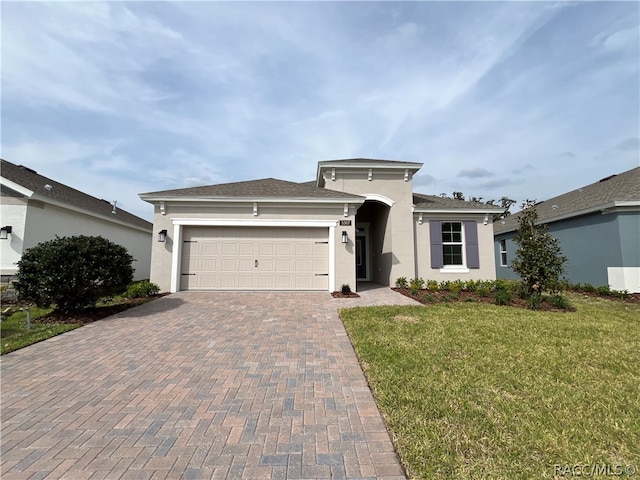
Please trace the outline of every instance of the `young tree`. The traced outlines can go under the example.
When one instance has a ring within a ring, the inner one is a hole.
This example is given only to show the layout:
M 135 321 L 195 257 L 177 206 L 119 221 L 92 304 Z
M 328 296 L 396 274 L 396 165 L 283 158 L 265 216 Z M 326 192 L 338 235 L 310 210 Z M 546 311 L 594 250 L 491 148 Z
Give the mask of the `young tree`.
M 518 220 L 519 224 L 514 240 L 518 245 L 512 265 L 513 270 L 522 278 L 526 293 L 530 296 L 540 296 L 543 291 L 558 292 L 561 288 L 561 277 L 564 270 L 564 264 L 567 259 L 562 255 L 559 241 L 548 233 L 547 224 L 537 225 L 538 215 L 534 201 L 527 200 L 524 204 Z
M 54 304 L 57 311 L 70 312 L 93 306 L 100 298 L 124 292 L 133 278 L 132 256 L 128 252 L 126 248 L 99 236 L 74 236 L 72 237 L 57 237 L 53 240 L 41 243 L 32 248 L 26 250 L 18 264 L 18 271 L 13 284 L 20 298 L 34 303 L 40 307 L 48 307 Z

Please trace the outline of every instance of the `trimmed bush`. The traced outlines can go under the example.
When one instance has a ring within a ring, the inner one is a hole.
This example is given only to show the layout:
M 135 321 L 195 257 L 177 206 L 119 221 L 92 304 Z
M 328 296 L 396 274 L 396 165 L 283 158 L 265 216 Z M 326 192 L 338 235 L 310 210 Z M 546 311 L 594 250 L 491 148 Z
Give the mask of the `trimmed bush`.
M 341 287 L 341 293 L 345 295 L 348 295 L 352 293 L 350 286 L 347 284 L 343 284 Z
M 495 304 L 504 306 L 506 305 L 510 305 L 512 301 L 512 295 L 510 292 L 503 290 L 498 290 L 495 295 Z
M 396 279 L 395 284 L 397 288 L 407 288 L 408 284 L 406 277 L 398 277 L 400 278 Z
M 427 289 L 433 292 L 438 291 L 439 289 L 439 284 L 437 280 L 434 280 L 432 279 L 427 281 Z
M 35 303 L 38 307 L 47 308 L 54 305 L 56 310 L 64 312 L 71 312 L 94 306 L 100 298 L 116 295 L 124 292 L 133 279 L 132 257 L 124 247 L 99 236 L 74 236 L 70 237 L 57 237 L 53 240 L 41 243 L 25 251 L 18 265 L 18 270 L 13 283 L 20 299 Z
M 571 306 L 567 298 L 561 295 L 553 295 L 550 299 L 551 304 L 558 308 L 565 310 L 570 308 Z
M 157 295 L 160 290 L 159 286 L 147 280 L 142 280 L 144 281 L 135 282 L 129 285 L 128 289 L 123 295 L 123 297 L 128 298 L 142 298 Z

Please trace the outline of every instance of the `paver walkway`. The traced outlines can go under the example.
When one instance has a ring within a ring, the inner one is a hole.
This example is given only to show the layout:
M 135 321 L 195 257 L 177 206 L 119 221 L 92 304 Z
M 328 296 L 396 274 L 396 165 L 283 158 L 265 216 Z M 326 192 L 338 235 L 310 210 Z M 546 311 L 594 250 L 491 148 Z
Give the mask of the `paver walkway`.
M 337 312 L 337 308 L 372 303 L 410 304 L 411 300 L 386 288 L 364 291 L 360 299 L 331 299 L 327 293 L 177 293 L 1 357 L 2 390 L 1 475 L 3 480 L 53 478 L 90 479 L 218 479 L 405 478 L 384 425 Z

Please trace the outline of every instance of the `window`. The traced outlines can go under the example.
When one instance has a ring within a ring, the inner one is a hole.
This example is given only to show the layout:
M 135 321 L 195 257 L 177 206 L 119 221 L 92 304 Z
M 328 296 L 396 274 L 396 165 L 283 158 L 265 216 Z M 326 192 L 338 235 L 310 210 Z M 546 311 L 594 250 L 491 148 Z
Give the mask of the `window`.
M 507 256 L 506 239 L 503 239 L 499 241 L 500 251 L 500 265 L 504 267 L 508 266 Z
M 478 228 L 476 220 L 456 221 L 445 221 L 431 220 L 429 224 L 430 232 L 430 244 L 431 267 L 435 269 L 444 269 L 448 272 L 461 272 L 479 268 Z
M 460 266 L 464 264 L 463 259 L 462 222 L 442 222 L 443 266 Z

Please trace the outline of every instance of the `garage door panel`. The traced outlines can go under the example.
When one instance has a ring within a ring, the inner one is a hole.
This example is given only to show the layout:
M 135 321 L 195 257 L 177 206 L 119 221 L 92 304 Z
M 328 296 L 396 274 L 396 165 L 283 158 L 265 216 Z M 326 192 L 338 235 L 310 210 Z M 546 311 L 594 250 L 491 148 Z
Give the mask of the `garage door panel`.
M 255 227 L 185 227 L 183 231 L 182 272 L 190 274 L 181 277 L 181 286 L 183 290 L 233 289 L 252 290 L 328 290 L 328 230 L 324 228 Z

